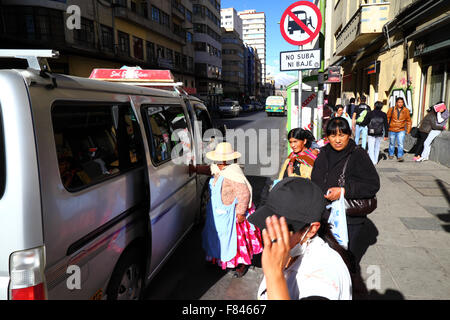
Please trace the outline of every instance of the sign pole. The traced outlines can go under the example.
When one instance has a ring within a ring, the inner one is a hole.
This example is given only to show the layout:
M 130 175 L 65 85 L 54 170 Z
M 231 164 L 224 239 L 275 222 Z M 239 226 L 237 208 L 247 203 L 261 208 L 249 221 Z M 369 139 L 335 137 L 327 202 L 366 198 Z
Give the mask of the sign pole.
M 298 70 L 298 109 L 299 107 L 298 114 L 298 128 L 302 128 L 302 98 L 301 100 L 302 94 L 302 70 Z M 304 46 L 299 46 L 299 50 L 302 50 L 302 47 Z

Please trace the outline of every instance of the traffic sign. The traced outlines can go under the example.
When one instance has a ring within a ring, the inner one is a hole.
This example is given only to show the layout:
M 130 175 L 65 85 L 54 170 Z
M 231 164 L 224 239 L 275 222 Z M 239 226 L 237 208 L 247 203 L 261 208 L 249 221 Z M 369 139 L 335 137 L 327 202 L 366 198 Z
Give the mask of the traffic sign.
M 280 52 L 280 71 L 306 70 L 316 69 L 320 69 L 321 63 L 321 52 L 320 48 L 315 50 L 304 50 L 292 51 Z
M 321 13 L 318 7 L 309 1 L 298 1 L 289 6 L 282 15 L 280 22 L 280 30 L 283 37 L 289 44 L 300 46 L 313 41 L 319 33 L 322 25 L 322 18 Z

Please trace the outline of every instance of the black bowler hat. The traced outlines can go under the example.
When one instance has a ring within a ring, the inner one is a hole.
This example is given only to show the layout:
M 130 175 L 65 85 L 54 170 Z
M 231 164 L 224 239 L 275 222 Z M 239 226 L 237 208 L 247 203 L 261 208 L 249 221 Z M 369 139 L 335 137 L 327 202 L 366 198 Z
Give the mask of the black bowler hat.
M 265 219 L 270 216 L 275 215 L 278 217 L 284 216 L 290 230 L 295 232 L 302 229 L 307 225 L 313 222 L 320 222 L 325 211 L 326 202 L 323 193 L 319 187 L 308 179 L 296 177 L 286 177 L 275 185 L 269 194 L 265 205 L 256 210 L 253 214 L 248 217 L 248 221 L 261 229 L 266 228 Z

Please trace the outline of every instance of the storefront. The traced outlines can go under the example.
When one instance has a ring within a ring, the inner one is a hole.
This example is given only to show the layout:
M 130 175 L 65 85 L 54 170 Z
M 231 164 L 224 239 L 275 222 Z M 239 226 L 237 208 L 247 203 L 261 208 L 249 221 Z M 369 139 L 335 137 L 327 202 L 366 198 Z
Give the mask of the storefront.
M 450 19 L 445 19 L 436 24 L 422 30 L 411 37 L 414 41 L 414 59 L 420 59 L 421 65 L 421 76 L 419 110 L 418 119 L 419 122 L 427 113 L 428 108 L 441 101 L 443 101 L 449 108 L 450 104 L 450 39 L 448 36 L 448 31 L 450 27 Z M 448 124 L 446 129 L 449 130 Z

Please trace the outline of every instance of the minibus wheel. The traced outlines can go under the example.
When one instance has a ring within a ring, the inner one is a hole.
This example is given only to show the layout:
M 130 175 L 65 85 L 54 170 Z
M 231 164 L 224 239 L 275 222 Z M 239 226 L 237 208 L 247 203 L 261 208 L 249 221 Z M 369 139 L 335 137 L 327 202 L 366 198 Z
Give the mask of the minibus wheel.
M 114 270 L 106 292 L 108 300 L 138 300 L 142 299 L 144 290 L 144 270 L 141 258 L 140 257 L 138 248 L 129 248 L 120 258 Z

